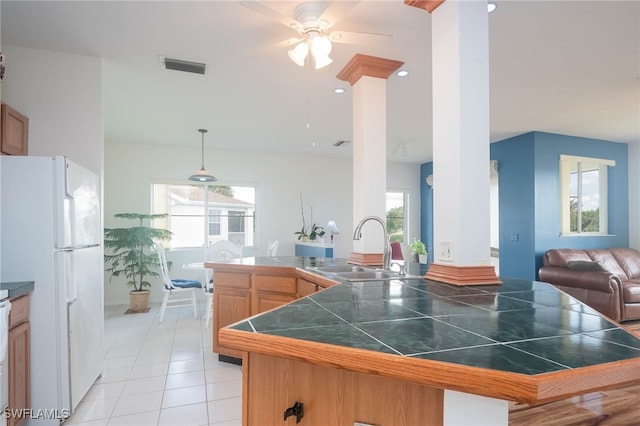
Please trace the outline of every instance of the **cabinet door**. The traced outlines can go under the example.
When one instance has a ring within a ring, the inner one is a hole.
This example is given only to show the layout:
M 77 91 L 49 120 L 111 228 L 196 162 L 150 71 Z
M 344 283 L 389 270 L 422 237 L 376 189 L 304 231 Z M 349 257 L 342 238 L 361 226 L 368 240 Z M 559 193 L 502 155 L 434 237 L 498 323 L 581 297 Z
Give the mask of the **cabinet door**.
M 257 314 L 276 308 L 293 301 L 296 299 L 293 295 L 280 294 L 261 292 L 256 292 L 256 305 L 257 311 L 253 314 Z
M 1 107 L 1 112 L 2 116 L 1 123 L 1 137 L 0 146 L 3 153 L 11 155 L 28 155 L 28 118 L 17 111 L 8 105 L 3 103 Z
M 226 350 L 220 347 L 218 340 L 218 330 L 221 328 L 247 318 L 251 316 L 251 294 L 249 291 L 233 290 L 222 288 L 216 288 L 214 292 L 214 304 L 213 311 L 214 315 L 213 322 L 213 348 L 214 352 L 233 356 L 237 356 L 237 352 Z
M 30 408 L 30 322 L 24 322 L 9 331 L 8 340 L 8 407 L 13 410 Z M 26 419 L 10 417 L 7 421 L 7 426 L 14 426 L 22 424 Z
M 297 293 L 299 298 L 312 294 L 316 292 L 318 286 L 312 282 L 302 278 L 298 278 L 297 283 Z

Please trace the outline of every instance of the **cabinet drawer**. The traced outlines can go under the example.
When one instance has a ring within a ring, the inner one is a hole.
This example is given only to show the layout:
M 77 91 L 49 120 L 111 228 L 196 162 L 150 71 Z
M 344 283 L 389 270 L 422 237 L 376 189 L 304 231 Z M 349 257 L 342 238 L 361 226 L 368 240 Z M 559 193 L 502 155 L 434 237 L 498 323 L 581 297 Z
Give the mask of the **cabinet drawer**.
M 254 277 L 254 281 L 255 289 L 259 291 L 267 291 L 271 292 L 292 294 L 295 295 L 297 290 L 296 279 L 295 277 L 289 277 L 265 275 L 260 275 L 256 274 Z
M 297 287 L 298 297 L 302 297 L 315 293 L 317 290 L 317 285 L 314 283 L 304 279 L 300 278 L 299 278 L 297 283 Z
M 219 272 L 214 271 L 214 287 L 237 288 L 247 289 L 250 288 L 250 274 L 248 273 Z
M 11 310 L 9 316 L 9 328 L 12 328 L 28 320 L 29 316 L 29 295 L 25 295 L 12 300 L 11 301 Z

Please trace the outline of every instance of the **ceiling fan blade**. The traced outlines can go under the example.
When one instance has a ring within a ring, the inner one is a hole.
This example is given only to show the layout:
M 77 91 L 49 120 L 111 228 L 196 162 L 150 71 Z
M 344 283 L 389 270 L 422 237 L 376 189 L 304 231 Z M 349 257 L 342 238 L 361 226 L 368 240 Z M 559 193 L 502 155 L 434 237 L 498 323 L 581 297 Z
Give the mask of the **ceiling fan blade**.
M 329 35 L 329 39 L 333 42 L 360 45 L 382 45 L 386 46 L 391 43 L 393 36 L 386 34 L 356 32 L 340 31 L 332 31 Z
M 349 14 L 349 13 L 361 0 L 348 1 L 338 0 L 333 0 L 326 10 L 321 15 L 319 20 L 328 22 L 328 27 L 335 25 L 340 19 Z
M 258 48 L 252 51 L 250 55 L 252 57 L 258 57 L 268 52 L 284 48 L 289 48 L 304 40 L 305 39 L 299 38 L 294 37 L 264 46 Z
M 239 4 L 253 11 L 263 15 L 271 19 L 281 23 L 286 26 L 295 30 L 299 31 L 302 29 L 302 25 L 297 21 L 293 18 L 285 15 L 269 7 L 263 3 L 259 1 L 255 0 L 249 0 L 247 1 L 240 1 Z

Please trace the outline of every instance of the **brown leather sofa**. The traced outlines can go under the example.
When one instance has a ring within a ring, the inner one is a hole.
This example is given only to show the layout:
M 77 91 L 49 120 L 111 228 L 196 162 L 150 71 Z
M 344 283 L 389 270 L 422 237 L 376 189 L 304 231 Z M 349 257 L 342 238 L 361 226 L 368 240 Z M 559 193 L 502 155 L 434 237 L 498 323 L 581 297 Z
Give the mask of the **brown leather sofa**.
M 543 257 L 543 264 L 539 271 L 539 280 L 550 283 L 615 321 L 619 322 L 640 319 L 640 254 L 637 250 L 626 248 L 613 248 L 609 249 L 553 249 L 546 252 Z

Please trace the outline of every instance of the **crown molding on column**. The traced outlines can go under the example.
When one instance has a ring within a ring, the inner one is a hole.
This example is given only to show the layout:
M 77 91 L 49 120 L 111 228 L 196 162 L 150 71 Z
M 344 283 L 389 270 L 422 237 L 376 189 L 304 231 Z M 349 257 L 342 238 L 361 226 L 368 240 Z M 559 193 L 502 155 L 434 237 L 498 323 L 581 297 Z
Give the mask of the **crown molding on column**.
M 363 76 L 368 76 L 386 79 L 394 72 L 402 66 L 405 62 L 376 57 L 362 54 L 356 54 L 342 70 L 338 73 L 336 77 L 341 80 L 349 82 L 352 86 Z
M 404 4 L 418 8 L 424 9 L 431 13 L 441 4 L 446 0 L 404 0 Z

